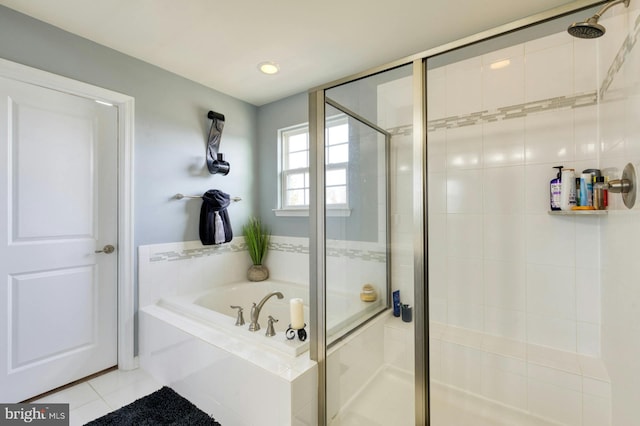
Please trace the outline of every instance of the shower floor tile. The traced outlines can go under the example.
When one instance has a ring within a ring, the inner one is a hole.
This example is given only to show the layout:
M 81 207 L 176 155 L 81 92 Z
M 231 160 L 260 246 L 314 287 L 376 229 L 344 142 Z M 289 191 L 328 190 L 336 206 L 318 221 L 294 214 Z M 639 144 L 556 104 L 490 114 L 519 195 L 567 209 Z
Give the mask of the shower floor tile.
M 408 425 L 414 425 L 413 382 L 413 376 L 397 370 L 387 368 L 380 371 L 376 376 L 340 413 L 330 424 L 334 426 L 354 426 L 365 425 L 369 426 Z
M 432 384 L 431 389 L 431 426 L 469 425 L 480 426 L 557 426 L 558 423 L 547 421 L 507 407 L 452 389 L 442 385 Z
M 398 370 L 388 368 L 380 371 L 374 379 L 330 422 L 330 426 L 385 426 L 389 425 L 410 426 L 415 425 L 414 414 L 413 376 Z M 438 384 L 431 384 L 431 426 L 471 425 L 478 426 L 511 426 L 516 424 L 520 426 L 553 426 L 558 424 L 530 416 L 525 413 L 495 404 L 490 402 Z

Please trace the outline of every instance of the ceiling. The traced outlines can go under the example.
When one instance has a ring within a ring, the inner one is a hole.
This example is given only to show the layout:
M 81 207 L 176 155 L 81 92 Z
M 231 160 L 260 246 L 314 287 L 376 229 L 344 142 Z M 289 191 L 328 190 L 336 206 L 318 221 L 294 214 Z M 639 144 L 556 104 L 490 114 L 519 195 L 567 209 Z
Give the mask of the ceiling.
M 362 71 L 555 7 L 577 2 L 565 0 L 531 0 L 525 1 L 503 0 L 325 0 L 314 3 L 309 0 L 0 0 L 0 4 L 157 66 L 252 104 L 259 106 Z M 263 75 L 256 66 L 263 61 L 273 61 L 281 67 L 277 75 Z

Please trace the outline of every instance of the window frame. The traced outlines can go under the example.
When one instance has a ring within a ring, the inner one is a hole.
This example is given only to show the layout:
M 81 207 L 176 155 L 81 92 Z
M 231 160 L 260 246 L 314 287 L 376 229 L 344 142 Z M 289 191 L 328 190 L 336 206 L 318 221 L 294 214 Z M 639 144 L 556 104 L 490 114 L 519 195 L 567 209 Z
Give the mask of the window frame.
M 278 216 L 308 216 L 309 208 L 310 174 L 309 153 L 310 155 L 309 136 L 309 127 L 308 123 L 303 123 L 279 129 L 278 130 L 278 208 L 274 209 L 274 213 Z M 288 144 L 288 138 L 305 132 L 307 136 L 307 162 L 308 166 L 294 169 L 284 169 L 287 164 Z M 345 181 L 344 185 L 332 185 L 335 187 L 345 187 L 345 203 L 337 203 L 327 204 L 328 215 L 333 216 L 350 216 L 351 210 L 349 206 L 349 160 L 345 162 L 335 163 L 326 165 L 326 170 L 344 170 L 345 176 Z M 301 173 L 305 174 L 305 180 L 303 188 L 306 204 L 302 205 L 286 205 L 288 187 L 287 182 L 288 176 Z M 327 119 L 327 127 L 349 124 L 348 116 L 341 114 Z M 351 142 L 349 135 L 346 141 L 332 146 L 346 144 L 347 148 Z M 331 146 L 327 144 L 325 148 L 327 154 Z

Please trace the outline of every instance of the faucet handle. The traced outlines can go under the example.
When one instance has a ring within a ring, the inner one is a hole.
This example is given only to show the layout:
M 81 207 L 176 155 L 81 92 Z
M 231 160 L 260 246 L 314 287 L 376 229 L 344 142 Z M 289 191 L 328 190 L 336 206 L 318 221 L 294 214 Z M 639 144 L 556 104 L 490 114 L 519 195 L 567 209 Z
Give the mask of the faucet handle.
M 267 330 L 265 334 L 265 335 L 270 337 L 276 335 L 276 334 L 273 323 L 276 322 L 278 322 L 278 319 L 273 318 L 270 314 L 268 317 L 268 323 Z
M 243 308 L 240 306 L 230 305 L 230 307 L 234 309 L 238 309 L 236 322 L 235 325 L 237 326 L 241 326 L 245 324 L 244 318 L 243 315 Z

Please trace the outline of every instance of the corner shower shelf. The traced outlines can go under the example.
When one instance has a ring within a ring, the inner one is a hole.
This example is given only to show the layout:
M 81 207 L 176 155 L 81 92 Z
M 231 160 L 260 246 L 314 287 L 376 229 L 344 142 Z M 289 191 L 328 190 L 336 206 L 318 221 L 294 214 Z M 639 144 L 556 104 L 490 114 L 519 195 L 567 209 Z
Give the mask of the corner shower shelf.
M 605 210 L 576 210 L 574 211 L 548 211 L 548 214 L 553 215 L 607 215 L 609 211 Z

